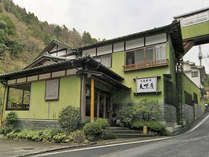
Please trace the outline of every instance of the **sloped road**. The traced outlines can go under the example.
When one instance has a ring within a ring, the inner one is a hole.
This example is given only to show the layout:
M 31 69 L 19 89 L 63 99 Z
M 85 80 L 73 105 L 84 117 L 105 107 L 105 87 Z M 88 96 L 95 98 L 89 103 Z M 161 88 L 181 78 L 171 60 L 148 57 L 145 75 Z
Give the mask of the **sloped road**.
M 70 150 L 65 152 L 61 152 L 53 154 L 48 154 L 43 156 L 52 157 L 209 157 L 209 116 L 207 116 L 204 120 L 199 127 L 190 132 L 165 140 L 156 142 L 144 143 L 139 143 L 119 145 L 115 146 L 102 147 L 97 147 L 84 149 L 74 150 Z

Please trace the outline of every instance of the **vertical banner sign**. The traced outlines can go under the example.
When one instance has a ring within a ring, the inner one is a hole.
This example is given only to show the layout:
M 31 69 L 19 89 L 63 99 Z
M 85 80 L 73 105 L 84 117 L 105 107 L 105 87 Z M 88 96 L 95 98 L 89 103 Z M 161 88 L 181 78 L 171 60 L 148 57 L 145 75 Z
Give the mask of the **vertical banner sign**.
M 157 92 L 157 77 L 152 77 L 154 78 L 138 78 L 136 79 L 137 89 L 137 93 L 146 93 L 153 92 Z

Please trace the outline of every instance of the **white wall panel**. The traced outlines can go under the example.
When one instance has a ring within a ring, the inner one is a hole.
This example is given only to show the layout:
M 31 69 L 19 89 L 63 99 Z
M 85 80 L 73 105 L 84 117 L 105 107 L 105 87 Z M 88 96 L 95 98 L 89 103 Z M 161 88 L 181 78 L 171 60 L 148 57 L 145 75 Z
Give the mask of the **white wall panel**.
M 92 48 L 92 49 L 83 50 L 82 52 L 82 56 L 92 56 L 90 57 L 96 56 L 96 48 Z
M 125 51 L 124 50 L 124 42 L 116 42 L 118 43 L 114 43 L 113 46 L 113 52 Z
M 146 37 L 146 43 L 144 44 L 149 45 L 156 44 L 164 42 L 168 41 L 167 40 L 166 33 L 161 33 L 163 34 L 159 34 L 151 36 Z
M 139 47 L 143 47 L 144 45 L 144 38 L 139 38 L 135 39 L 126 41 L 126 50 L 131 49 L 138 48 Z
M 97 56 L 108 54 L 112 53 L 112 44 L 104 46 L 102 46 L 97 48 Z

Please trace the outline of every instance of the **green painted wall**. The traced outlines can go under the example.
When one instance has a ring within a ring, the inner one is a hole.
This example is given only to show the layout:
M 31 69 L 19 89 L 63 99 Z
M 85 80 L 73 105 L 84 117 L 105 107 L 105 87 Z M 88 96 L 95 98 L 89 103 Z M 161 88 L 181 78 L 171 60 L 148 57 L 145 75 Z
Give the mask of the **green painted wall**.
M 182 27 L 182 35 L 183 39 L 186 39 L 195 37 L 209 34 L 209 21 L 205 22 L 202 23 L 189 26 Z
M 184 105 L 185 103 L 185 96 L 184 91 L 185 91 L 190 94 L 192 95 L 192 99 L 194 99 L 194 97 L 193 93 L 196 93 L 198 97 L 198 103 L 200 103 L 200 99 L 201 93 L 200 89 L 184 74 L 182 74 L 182 101 Z
M 33 82 L 31 85 L 31 98 L 30 111 L 16 111 L 18 118 L 35 119 L 57 119 L 59 114 L 61 110 L 67 106 L 72 105 L 70 106 L 80 107 L 80 86 L 81 84 L 80 77 L 76 76 L 73 76 L 69 77 L 65 77 L 60 79 L 59 97 L 59 101 L 45 101 L 45 81 L 41 81 Z M 9 111 L 5 112 L 8 113 Z
M 120 75 L 124 78 L 123 84 L 131 88 L 131 89 L 130 93 L 129 93 L 122 91 L 114 91 L 113 94 L 113 103 L 123 104 L 132 103 L 137 103 L 141 101 L 139 100 L 146 99 L 147 99 L 151 101 L 158 101 L 159 103 L 163 103 L 164 101 L 164 94 L 163 79 L 163 74 L 167 74 L 170 73 L 169 66 L 160 67 L 145 69 L 138 70 L 134 71 L 124 72 L 125 58 L 125 53 L 124 51 L 122 52 L 117 52 L 112 54 L 112 65 L 111 70 L 112 70 Z M 160 94 L 152 93 L 153 94 L 149 93 L 145 94 L 136 96 L 134 94 L 136 91 L 136 83 L 134 80 L 134 78 L 139 77 L 137 78 L 150 77 L 157 77 L 155 76 L 160 76 L 160 78 L 158 80 L 158 91 L 162 92 Z M 167 54 L 167 58 L 170 59 L 170 48 L 169 43 L 166 44 Z

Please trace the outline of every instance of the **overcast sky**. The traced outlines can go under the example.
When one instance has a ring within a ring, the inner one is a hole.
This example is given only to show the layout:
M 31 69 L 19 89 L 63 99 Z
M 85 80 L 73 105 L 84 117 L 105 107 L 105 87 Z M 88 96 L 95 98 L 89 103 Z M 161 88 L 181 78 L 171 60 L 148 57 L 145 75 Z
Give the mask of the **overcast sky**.
M 15 3 L 24 8 L 28 11 L 32 12 L 42 21 L 46 21 L 51 24 L 66 25 L 70 29 L 75 28 L 81 33 L 85 30 L 91 33 L 92 36 L 97 38 L 104 39 L 102 38 L 108 39 L 113 38 L 132 33 L 139 32 L 144 30 L 169 24 L 172 22 L 174 16 L 175 16 L 202 8 L 209 7 L 209 0 L 13 0 Z M 191 51 L 190 50 L 183 59 L 193 61 L 199 64 L 198 59 L 198 48 L 194 47 Z M 209 45 L 203 45 L 202 48 L 204 57 L 209 53 Z M 204 59 L 202 63 L 206 66 L 207 72 L 209 74 L 209 59 Z

